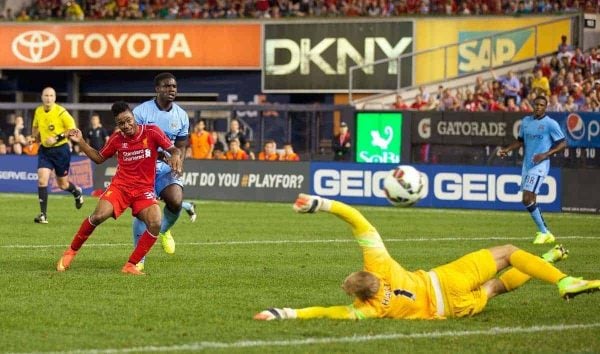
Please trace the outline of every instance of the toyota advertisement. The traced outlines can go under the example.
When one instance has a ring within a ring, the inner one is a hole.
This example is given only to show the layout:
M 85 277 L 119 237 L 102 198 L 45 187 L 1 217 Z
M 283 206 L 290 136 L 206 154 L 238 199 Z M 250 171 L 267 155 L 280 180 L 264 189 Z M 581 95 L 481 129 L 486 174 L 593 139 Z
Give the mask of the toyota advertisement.
M 109 22 L 78 24 L 51 23 L 17 24 L 8 23 L 0 25 L 0 67 L 20 69 L 28 68 L 59 69 L 79 68 L 100 69 L 162 68 L 169 69 L 260 69 L 261 27 L 260 23 L 219 23 L 177 22 L 177 26 L 157 25 L 153 23 L 133 22 L 120 22 L 116 25 Z
M 508 210 L 523 210 L 520 188 L 521 180 L 521 169 L 510 167 L 460 166 L 434 165 L 413 165 L 424 174 L 425 186 L 423 199 L 417 203 L 416 207 L 483 209 Z M 375 205 L 389 205 L 382 187 L 384 178 L 395 165 L 390 164 L 311 163 L 312 193 L 325 197 L 337 199 L 352 204 Z M 551 169 L 549 176 L 545 179 L 537 198 L 538 204 L 546 211 L 561 211 L 561 177 L 559 169 Z

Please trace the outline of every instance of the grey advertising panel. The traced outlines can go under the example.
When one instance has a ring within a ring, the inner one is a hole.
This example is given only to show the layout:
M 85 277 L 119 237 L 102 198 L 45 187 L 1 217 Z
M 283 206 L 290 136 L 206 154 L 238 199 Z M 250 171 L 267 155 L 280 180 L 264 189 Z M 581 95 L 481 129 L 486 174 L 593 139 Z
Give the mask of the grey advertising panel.
M 562 175 L 562 211 L 569 212 L 600 213 L 600 193 L 597 193 L 600 179 L 600 170 L 596 169 L 561 169 Z
M 349 68 L 355 65 L 369 63 L 381 59 L 394 58 L 413 51 L 414 38 L 413 21 L 386 21 L 378 20 L 366 22 L 347 22 L 289 23 L 268 23 L 264 24 L 263 61 L 263 91 L 268 92 L 347 92 L 349 84 Z M 402 87 L 411 85 L 413 67 L 411 57 L 401 60 L 399 69 L 396 61 L 364 68 L 354 72 L 353 91 L 371 91 L 397 89 L 397 74 L 400 69 Z
M 422 143 L 456 145 L 505 145 L 513 141 L 518 130 L 518 124 L 523 115 L 482 112 L 473 113 L 465 112 L 415 112 L 412 119 L 411 128 L 413 143 Z
M 309 183 L 309 162 L 272 162 L 250 161 L 227 161 L 195 160 L 187 159 L 184 164 L 185 172 L 183 176 L 185 197 L 195 199 L 220 200 L 293 202 L 299 192 L 308 193 L 310 188 Z M 106 188 L 115 170 L 116 160 L 111 160 L 95 169 L 94 184 L 96 188 Z

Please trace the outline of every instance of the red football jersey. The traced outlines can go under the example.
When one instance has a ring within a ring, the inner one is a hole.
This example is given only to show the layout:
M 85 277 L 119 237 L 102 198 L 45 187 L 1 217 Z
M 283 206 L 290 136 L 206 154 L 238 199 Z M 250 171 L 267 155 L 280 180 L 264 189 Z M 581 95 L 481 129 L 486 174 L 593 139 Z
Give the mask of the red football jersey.
M 116 172 L 111 181 L 112 185 L 125 188 L 130 192 L 137 190 L 143 190 L 145 191 L 154 189 L 156 170 L 156 163 L 159 147 L 165 150 L 172 148 L 173 144 L 169 138 L 158 127 L 151 125 L 138 125 L 138 133 L 132 137 L 128 137 L 121 132 L 113 133 L 103 148 L 101 149 L 100 154 L 105 158 L 109 158 L 117 154 L 118 163 Z

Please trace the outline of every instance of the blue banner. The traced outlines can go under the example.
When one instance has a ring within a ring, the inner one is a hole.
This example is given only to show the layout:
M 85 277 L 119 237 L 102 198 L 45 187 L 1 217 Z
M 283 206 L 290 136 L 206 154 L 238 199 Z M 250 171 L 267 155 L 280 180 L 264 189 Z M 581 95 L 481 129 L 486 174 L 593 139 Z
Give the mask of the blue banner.
M 13 155 L 4 155 L 0 157 L 0 192 L 37 193 L 37 156 Z M 69 172 L 69 180 L 82 188 L 85 194 L 89 194 L 93 189 L 93 172 L 92 167 L 93 163 L 86 157 L 73 156 L 71 159 L 71 164 Z M 49 192 L 60 192 L 53 174 L 49 182 Z
M 424 174 L 425 182 L 424 197 L 415 205 L 419 207 L 452 208 L 504 210 L 523 210 L 520 188 L 521 178 L 521 168 L 508 167 L 425 165 L 412 165 Z M 385 194 L 382 188 L 383 180 L 390 170 L 394 168 L 396 164 L 365 164 L 316 162 L 311 164 L 310 176 L 312 180 L 311 193 L 352 204 L 373 205 L 390 205 L 385 198 Z M 538 195 L 537 201 L 544 211 L 561 211 L 561 180 L 560 169 L 551 169 Z
M 600 148 L 600 114 L 596 113 L 580 112 L 575 113 L 548 113 L 549 116 L 557 121 L 565 134 L 568 146 L 575 148 Z

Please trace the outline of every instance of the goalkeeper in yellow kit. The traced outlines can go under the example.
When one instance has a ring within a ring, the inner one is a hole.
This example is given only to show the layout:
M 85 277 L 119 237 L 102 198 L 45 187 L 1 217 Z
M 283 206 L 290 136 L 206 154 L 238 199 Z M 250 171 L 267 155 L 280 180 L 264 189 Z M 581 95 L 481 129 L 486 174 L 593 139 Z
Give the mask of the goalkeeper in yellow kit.
M 354 236 L 362 249 L 364 261 L 364 270 L 352 273 L 343 281 L 342 289 L 354 298 L 352 305 L 325 307 L 311 307 L 299 309 L 283 308 L 271 308 L 256 314 L 254 320 L 325 318 L 342 319 L 390 318 L 407 319 L 441 319 L 474 315 L 482 311 L 489 299 L 520 287 L 532 277 L 557 285 L 560 296 L 566 299 L 588 292 L 600 291 L 600 280 L 590 281 L 567 276 L 551 264 L 566 258 L 568 252 L 559 244 L 539 258 L 510 244 L 480 250 L 466 255 L 450 263 L 425 271 L 407 271 L 389 255 L 378 232 L 358 210 L 341 202 L 301 193 L 294 204 L 294 210 L 301 213 L 330 212 L 350 224 Z M 498 277 L 497 272 L 512 267 Z

